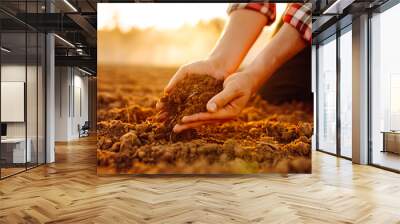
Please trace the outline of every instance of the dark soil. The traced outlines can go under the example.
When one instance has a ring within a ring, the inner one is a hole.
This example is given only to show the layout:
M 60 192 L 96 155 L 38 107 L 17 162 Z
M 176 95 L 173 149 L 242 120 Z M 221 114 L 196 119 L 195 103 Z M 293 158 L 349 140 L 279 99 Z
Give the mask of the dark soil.
M 168 114 L 168 117 L 165 122 L 166 127 L 168 132 L 171 132 L 171 136 L 171 140 L 175 141 L 185 139 L 190 139 L 196 136 L 195 130 L 187 130 L 177 135 L 170 131 L 176 124 L 180 123 L 181 119 L 185 116 L 207 111 L 206 106 L 207 102 L 214 96 L 222 90 L 223 86 L 223 80 L 218 80 L 208 75 L 193 74 L 185 77 L 184 79 L 177 83 L 174 89 L 170 93 L 163 96 L 160 100 L 165 106 L 165 109 Z
M 288 103 L 281 105 L 272 105 L 258 97 L 253 98 L 237 119 L 220 125 L 204 125 L 184 136 L 171 136 L 171 129 L 183 116 L 207 110 L 205 106 L 209 99 L 222 89 L 222 82 L 205 75 L 193 76 L 178 84 L 177 90 L 172 92 L 168 95 L 162 96 L 163 88 L 175 70 L 164 68 L 127 67 L 129 68 L 104 67 L 100 66 L 98 85 L 98 174 L 135 173 L 257 173 L 282 172 L 311 173 L 311 138 L 313 130 L 312 119 L 312 106 L 299 102 Z M 154 119 L 157 114 L 155 105 L 159 98 L 166 104 L 166 109 L 170 116 L 165 122 L 159 122 Z M 134 76 L 130 73 L 135 70 Z

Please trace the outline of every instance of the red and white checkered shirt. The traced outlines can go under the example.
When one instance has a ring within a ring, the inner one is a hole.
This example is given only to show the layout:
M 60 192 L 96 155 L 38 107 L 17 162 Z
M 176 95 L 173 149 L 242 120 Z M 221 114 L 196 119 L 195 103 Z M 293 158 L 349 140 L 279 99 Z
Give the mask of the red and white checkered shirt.
M 311 3 L 289 3 L 283 16 L 283 21 L 291 25 L 298 30 L 304 40 L 311 44 L 312 38 L 311 22 L 312 20 L 312 7 Z M 231 3 L 228 9 L 228 14 L 235 10 L 240 9 L 246 9 L 258 11 L 267 17 L 267 25 L 271 24 L 275 21 L 276 15 L 276 3 Z

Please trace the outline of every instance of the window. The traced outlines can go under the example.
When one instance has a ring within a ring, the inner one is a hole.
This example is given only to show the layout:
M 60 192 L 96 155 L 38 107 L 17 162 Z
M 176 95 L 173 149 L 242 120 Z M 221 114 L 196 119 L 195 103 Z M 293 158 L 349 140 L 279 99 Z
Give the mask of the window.
M 345 157 L 352 158 L 352 37 L 351 26 L 350 26 L 344 30 L 340 37 L 340 154 Z
M 45 60 L 46 56 L 45 51 L 45 35 L 37 30 L 28 26 L 5 13 L 0 12 L 0 16 L 9 23 L 0 23 L 0 45 L 1 49 L 0 66 L 0 91 L 1 89 L 0 105 L 2 133 L 2 137 L 0 147 L 0 178 L 4 178 L 37 166 L 46 162 L 45 161 Z M 43 1 L 34 1 L 30 2 L 18 2 L 18 13 L 36 13 L 42 10 Z M 1 1 L 0 6 L 15 5 L 15 2 L 5 2 Z
M 26 170 L 26 164 L 31 162 L 32 154 L 31 142 L 27 135 L 27 123 L 25 99 L 26 99 L 26 80 L 27 69 L 26 60 L 27 56 L 26 45 L 26 32 L 5 32 L 2 29 L 1 38 L 1 45 L 2 49 L 7 49 L 1 51 L 1 83 L 0 87 L 1 91 L 1 103 L 0 107 L 1 115 L 1 123 L 4 128 L 0 146 L 0 161 L 1 177 L 3 178 Z
M 371 120 L 370 133 L 372 144 L 370 155 L 371 163 L 377 165 L 392 169 L 400 170 L 400 64 L 398 59 L 400 50 L 400 32 L 392 27 L 398 27 L 398 21 L 400 21 L 400 4 L 399 4 L 379 14 L 374 14 L 371 20 L 371 75 L 370 120 Z
M 336 36 L 334 36 L 320 45 L 319 45 L 317 54 L 318 72 L 318 97 L 317 101 L 318 109 L 317 107 L 318 119 L 318 144 L 317 149 L 332 153 L 336 153 L 336 115 L 336 78 L 337 74 L 336 69 Z

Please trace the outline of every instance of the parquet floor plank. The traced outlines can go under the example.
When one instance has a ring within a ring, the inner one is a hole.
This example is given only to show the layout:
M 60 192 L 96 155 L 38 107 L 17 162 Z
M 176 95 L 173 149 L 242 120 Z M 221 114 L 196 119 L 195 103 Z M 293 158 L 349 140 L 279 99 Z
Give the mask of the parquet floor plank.
M 355 165 L 348 161 L 318 152 L 313 152 L 313 175 L 202 175 L 192 176 L 188 175 L 122 176 L 97 176 L 96 171 L 95 138 L 86 138 L 66 144 L 57 144 L 56 153 L 57 162 L 37 168 L 4 180 L 0 181 L 0 223 L 166 223 L 375 223 L 400 223 L 400 175 L 368 166 Z

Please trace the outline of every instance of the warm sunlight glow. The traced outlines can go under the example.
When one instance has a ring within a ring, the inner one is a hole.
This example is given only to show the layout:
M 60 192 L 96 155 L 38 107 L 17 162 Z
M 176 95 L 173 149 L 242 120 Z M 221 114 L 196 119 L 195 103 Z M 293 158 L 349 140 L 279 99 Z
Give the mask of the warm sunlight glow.
M 184 4 L 180 3 L 123 3 L 119 4 L 109 3 L 100 3 L 98 6 L 98 29 L 111 29 L 118 25 L 122 30 L 126 31 L 133 27 L 140 28 L 147 28 L 152 27 L 160 29 L 174 29 L 186 24 L 189 25 L 194 25 L 201 20 L 210 20 L 214 18 L 218 18 L 225 19 L 227 16 L 226 11 L 229 4 L 223 3 L 188 3 Z
M 143 64 L 176 66 L 206 57 L 214 47 L 223 30 L 225 24 L 229 18 L 227 11 L 229 3 L 98 3 L 98 59 L 100 63 L 119 64 Z M 272 25 L 264 27 L 263 31 L 247 55 L 243 62 L 244 65 L 252 61 L 269 40 L 288 4 L 280 3 L 276 5 L 277 11 L 276 21 Z

